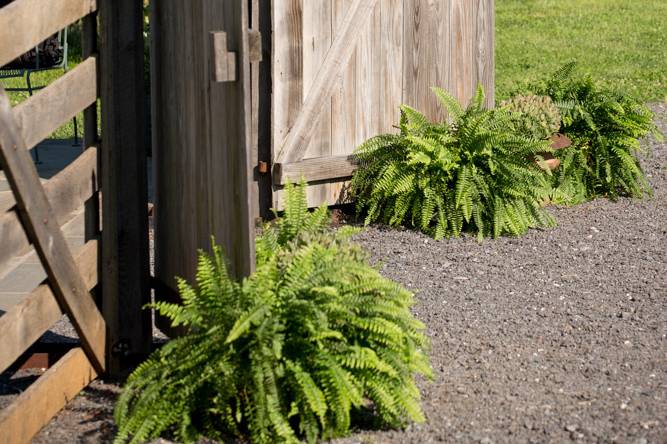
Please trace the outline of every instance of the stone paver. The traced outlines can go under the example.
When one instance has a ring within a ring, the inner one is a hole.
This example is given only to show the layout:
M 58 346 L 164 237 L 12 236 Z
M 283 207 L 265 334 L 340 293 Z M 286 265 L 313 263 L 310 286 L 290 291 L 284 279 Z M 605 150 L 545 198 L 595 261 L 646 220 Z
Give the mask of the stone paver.
M 27 254 L 15 260 L 8 270 L 0 270 L 0 314 L 7 311 L 26 297 L 37 286 L 45 279 L 46 275 L 37 254 L 32 250 Z M 40 145 L 40 163 L 36 165 L 41 179 L 45 181 L 52 177 L 64 168 L 81 153 L 81 148 L 71 146 L 70 141 L 49 141 Z M 84 241 L 84 219 L 83 208 L 71 215 L 71 220 L 63 226 L 63 232 L 70 246 L 74 250 L 83 245 Z M 14 202 L 13 196 L 4 174 L 0 170 L 0 211 L 5 211 L 13 206 Z

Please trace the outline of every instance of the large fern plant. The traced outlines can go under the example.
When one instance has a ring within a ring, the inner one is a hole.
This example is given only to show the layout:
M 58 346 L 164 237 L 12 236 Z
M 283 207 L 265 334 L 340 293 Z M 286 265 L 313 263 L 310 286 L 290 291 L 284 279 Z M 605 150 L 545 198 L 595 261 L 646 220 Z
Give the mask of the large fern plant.
M 403 105 L 399 134 L 382 135 L 371 139 L 359 147 L 355 154 L 360 167 L 352 179 L 351 190 L 357 202 L 358 211 L 366 213 L 365 223 L 380 221 L 393 226 L 403 225 L 416 228 L 438 239 L 447 236 L 459 236 L 464 229 L 475 230 L 480 238 L 505 234 L 520 235 L 532 227 L 553 225 L 552 217 L 539 206 L 547 195 L 548 179 L 532 160 L 542 152 L 550 151 L 549 142 L 513 132 L 512 117 L 507 110 L 485 110 L 483 92 L 480 87 L 470 106 L 466 110 L 446 91 L 434 87 L 435 93 L 452 120 L 431 124 L 423 114 L 408 106 Z
M 410 314 L 413 295 L 368 265 L 366 254 L 349 241 L 350 230 L 331 232 L 328 227 L 329 217 L 324 207 L 309 214 L 303 186 L 296 188 L 288 187 L 285 217 L 266 229 L 257 242 L 257 272 L 240 283 L 230 279 L 220 248 L 214 248 L 213 256 L 200 254 L 196 287 L 179 280 L 183 305 L 156 303 L 156 310 L 170 318 L 175 326 L 186 326 L 191 333 L 170 342 L 156 352 L 130 376 L 115 410 L 119 431 L 116 442 L 142 442 L 168 432 L 188 443 L 202 435 L 215 439 L 248 439 L 257 443 L 296 442 L 301 438 L 310 442 L 347 433 L 352 411 L 372 407 L 386 424 L 399 427 L 409 421 L 424 421 L 415 374 L 430 376 L 431 372 L 425 352 L 427 340 L 423 333 L 424 326 Z
M 636 156 L 641 150 L 640 139 L 652 133 L 657 137 L 661 137 L 653 121 L 654 115 L 646 106 L 626 93 L 610 89 L 596 82 L 588 75 L 578 75 L 574 62 L 565 65 L 545 81 L 528 87 L 535 93 L 549 96 L 560 106 L 563 119 L 561 131 L 573 140 L 573 147 L 557 152 L 562 165 L 554 177 L 553 200 L 559 203 L 574 204 L 600 196 L 615 199 L 622 195 L 639 198 L 653 193 Z

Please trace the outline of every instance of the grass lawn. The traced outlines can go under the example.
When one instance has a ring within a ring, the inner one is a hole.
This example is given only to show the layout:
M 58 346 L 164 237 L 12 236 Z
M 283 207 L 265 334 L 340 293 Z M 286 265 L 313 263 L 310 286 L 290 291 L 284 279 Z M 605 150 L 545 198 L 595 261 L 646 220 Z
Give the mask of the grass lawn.
M 663 0 L 496 0 L 496 34 L 497 98 L 504 99 L 522 82 L 541 78 L 568 61 L 576 60 L 582 70 L 592 73 L 594 77 L 636 95 L 646 101 L 658 101 L 667 100 L 667 1 Z

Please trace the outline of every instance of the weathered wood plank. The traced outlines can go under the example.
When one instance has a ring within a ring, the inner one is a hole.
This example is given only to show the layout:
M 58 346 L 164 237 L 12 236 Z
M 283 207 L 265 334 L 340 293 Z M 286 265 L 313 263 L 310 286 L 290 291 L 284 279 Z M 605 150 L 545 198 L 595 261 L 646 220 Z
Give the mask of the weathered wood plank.
M 285 0 L 278 2 L 272 2 L 273 9 L 272 18 L 273 22 L 272 67 L 272 79 L 273 83 L 272 100 L 272 132 L 274 151 L 278 150 L 284 143 L 291 128 L 302 107 L 304 95 L 303 88 L 303 19 L 302 0 Z
M 71 217 L 71 213 L 79 208 L 96 193 L 97 189 L 96 179 L 97 175 L 97 148 L 92 147 L 87 150 L 73 162 L 46 183 L 44 188 L 47 198 L 53 209 L 58 226 L 64 225 Z M 28 252 L 31 244 L 26 235 L 19 217 L 18 209 L 14 208 L 0 214 L 0 270 L 4 269 L 13 259 Z
M 28 296 L 11 310 L 0 317 L 0 367 L 0 374 L 8 368 L 36 341 L 56 322 L 62 317 L 63 312 L 59 306 L 46 280 Z M 91 240 L 78 250 L 75 260 L 78 269 L 89 291 L 97 285 L 98 263 L 97 259 L 98 251 L 98 244 L 97 240 Z
M 110 374 L 119 375 L 128 364 L 127 359 L 134 355 L 142 355 L 150 352 L 151 336 L 151 315 L 143 306 L 150 301 L 147 203 L 147 167 L 145 137 L 143 4 L 136 0 L 98 0 L 101 28 L 100 45 L 100 90 L 102 121 L 101 179 L 103 192 L 102 207 L 102 267 L 101 274 L 104 318 L 107 322 L 108 336 L 106 356 Z
M 196 157 L 207 168 L 211 168 L 211 153 L 203 139 L 196 139 L 197 127 L 190 124 L 195 120 L 204 122 L 208 129 L 203 106 L 195 107 L 194 102 L 203 100 L 201 93 L 195 94 L 193 83 L 207 86 L 210 82 L 209 57 L 195 64 L 192 46 L 196 41 L 208 44 L 208 29 L 202 29 L 197 41 L 186 23 L 192 20 L 192 13 L 187 13 L 186 3 L 179 0 L 165 0 L 151 4 L 152 59 L 151 68 L 152 78 L 153 156 L 155 176 L 155 273 L 175 289 L 175 275 L 191 278 L 195 272 L 195 261 L 188 253 L 176 255 L 172 251 L 196 251 L 198 231 L 202 228 L 201 219 L 209 220 L 209 213 L 204 211 L 209 201 L 209 193 L 205 191 L 195 199 L 189 198 L 196 193 L 194 180 L 198 173 L 194 166 Z M 184 54 L 183 62 L 173 65 L 173 53 Z M 208 173 L 200 170 L 198 179 L 205 183 L 208 179 Z M 162 323 L 161 318 L 157 318 L 160 327 L 169 326 L 169 322 Z M 186 227 L 187 230 L 174 230 L 174 227 Z M 162 301 L 166 298 L 163 294 L 157 294 Z M 196 2 L 201 10 L 201 2 Z M 180 88 L 172 88 L 177 83 Z
M 232 82 L 236 81 L 237 75 L 237 57 L 235 53 L 227 50 L 227 36 L 225 32 L 219 31 L 213 31 L 210 33 L 211 39 L 211 45 L 212 74 L 215 82 Z
M 450 8 L 449 12 L 450 22 L 451 45 L 450 81 L 450 90 L 463 105 L 467 106 L 474 93 L 476 85 L 476 80 L 474 75 L 476 67 L 473 52 L 476 37 L 475 32 L 474 14 L 473 10 L 476 5 L 468 0 L 450 0 Z
M 476 31 L 473 43 L 475 59 L 475 76 L 478 82 L 483 85 L 486 96 L 486 106 L 490 108 L 494 107 L 495 103 L 495 58 L 494 54 L 495 48 L 495 4 L 494 0 L 476 0 Z
M 356 74 L 357 92 L 355 96 L 357 117 L 355 139 L 357 143 L 379 133 L 379 115 L 380 95 L 385 92 L 380 89 L 381 82 L 380 78 L 381 74 L 380 67 L 381 47 L 380 40 L 381 34 L 380 30 L 381 20 L 380 12 L 381 1 L 377 1 L 374 10 L 369 11 L 370 17 L 364 29 L 362 29 L 356 41 Z
M 355 52 L 351 57 L 347 66 L 336 80 L 336 86 L 332 98 L 332 155 L 348 155 L 356 145 L 357 112 L 356 107 L 357 84 L 356 79 L 357 65 L 356 47 Z M 332 29 L 335 33 L 340 29 L 348 9 L 352 0 L 333 0 L 333 11 Z
M 309 182 L 331 179 L 347 178 L 352 176 L 357 167 L 353 160 L 353 156 L 326 156 L 328 157 L 312 158 L 303 160 L 298 162 L 281 164 L 276 164 L 274 168 L 274 182 L 277 185 L 284 185 L 289 181 L 292 183 L 298 183 L 302 178 Z
M 404 17 L 403 0 L 382 0 L 381 29 L 381 62 L 382 78 L 380 100 L 380 115 L 382 116 L 381 131 L 386 132 L 393 131 L 393 126 L 398 124 L 400 117 L 400 106 L 403 102 L 402 92 L 403 86 L 403 23 Z
M 69 316 L 79 335 L 85 350 L 98 372 L 103 372 L 105 365 L 105 322 L 94 303 L 79 272 L 46 194 L 41 184 L 30 154 L 26 149 L 13 116 L 9 100 L 5 92 L 0 89 L 0 162 L 11 187 L 21 216 L 21 220 L 28 236 L 33 242 L 57 299 Z
M 277 156 L 277 163 L 292 162 L 302 159 L 310 142 L 315 128 L 312 124 L 319 116 L 325 103 L 329 101 L 335 87 L 335 81 L 338 77 L 354 52 L 354 42 L 367 27 L 378 0 L 355 0 L 348 12 L 343 22 L 342 29 L 337 33 L 325 60 L 322 64 L 298 116 Z
M 14 108 L 15 118 L 21 130 L 21 136 L 25 142 L 26 148 L 30 149 L 46 138 L 63 124 L 71 119 L 78 113 L 97 101 L 97 63 L 95 57 L 89 57 L 70 71 Z
M 208 246 L 211 233 L 229 257 L 231 272 L 238 278 L 248 276 L 255 268 L 254 234 L 255 226 L 253 210 L 257 196 L 253 182 L 252 145 L 252 118 L 250 49 L 247 29 L 249 21 L 249 1 L 218 2 L 214 0 L 205 5 L 203 12 L 208 21 L 204 22 L 205 26 L 220 26 L 228 32 L 230 48 L 238 52 L 240 65 L 239 80 L 236 84 L 216 84 L 211 86 L 210 95 L 206 96 L 207 118 L 210 123 L 206 133 L 210 138 L 211 161 L 207 186 L 211 195 L 208 208 L 211 212 L 209 230 L 200 240 L 200 246 Z M 230 193 L 219 193 L 219 190 L 235 190 Z M 217 8 L 217 14 L 209 13 Z
M 449 7 L 451 2 L 456 0 L 443 0 L 435 2 L 428 0 L 404 0 L 404 48 L 403 71 L 403 102 L 423 112 L 432 120 L 441 120 L 444 115 L 437 100 L 431 92 L 431 87 L 437 86 L 451 91 L 449 69 L 452 64 L 459 63 L 450 57 L 450 40 L 451 36 Z
M 16 399 L 11 405 L 0 412 L 0 444 L 27 444 L 51 419 L 58 412 L 84 388 L 98 376 L 96 371 L 81 348 L 75 348 L 69 352 Z
M 43 0 L 15 0 L 0 9 L 0 66 L 3 66 L 35 46 L 53 34 L 81 18 L 95 11 L 97 7 L 97 0 L 61 0 L 48 2 L 48 6 Z M 46 6 L 49 11 L 43 11 Z
M 332 29 L 333 13 L 331 0 L 318 0 L 314 1 L 308 0 L 303 5 L 303 68 L 303 98 L 307 96 L 332 44 L 334 30 Z M 327 98 L 324 102 L 318 118 L 310 123 L 315 126 L 312 138 L 304 154 L 304 158 L 318 158 L 331 155 L 332 126 L 331 99 Z M 320 184 L 307 187 L 306 193 L 310 199 L 325 200 L 329 188 L 328 184 Z

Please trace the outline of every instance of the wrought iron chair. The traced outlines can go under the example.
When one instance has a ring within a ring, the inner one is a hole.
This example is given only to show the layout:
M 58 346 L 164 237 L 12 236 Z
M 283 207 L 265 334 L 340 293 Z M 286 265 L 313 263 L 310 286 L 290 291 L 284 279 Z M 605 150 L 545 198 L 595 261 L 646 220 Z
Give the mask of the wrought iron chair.
M 45 57 L 43 44 L 38 45 L 30 54 L 34 56 L 34 60 L 27 61 L 18 59 L 0 68 L 0 80 L 12 78 L 24 78 L 26 83 L 26 87 L 14 87 L 6 88 L 5 91 L 22 92 L 27 92 L 32 97 L 33 92 L 43 88 L 48 85 L 33 85 L 31 78 L 32 74 L 48 70 L 61 69 L 66 73 L 68 69 L 68 29 L 66 28 L 57 33 L 56 37 L 57 41 L 57 45 L 58 57 Z M 78 126 L 76 117 L 73 118 L 74 134 L 74 142 L 76 146 L 79 143 L 78 132 Z M 35 161 L 39 164 L 39 155 L 37 147 L 35 147 Z M 32 57 L 25 59 L 32 59 Z

